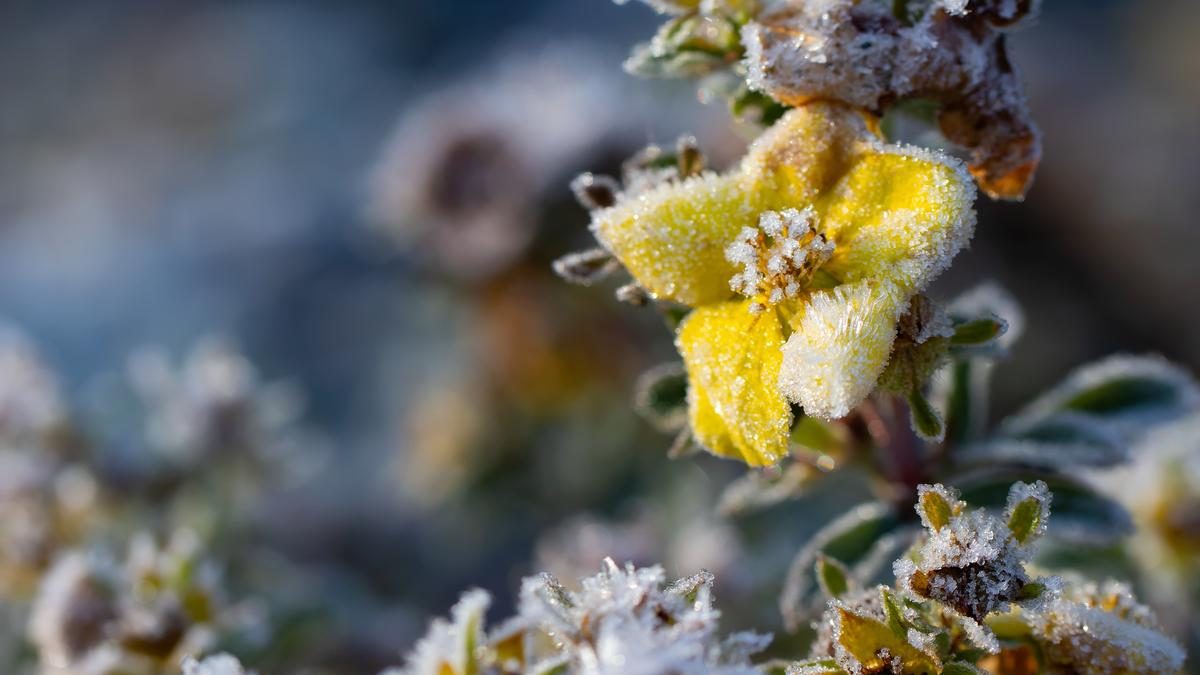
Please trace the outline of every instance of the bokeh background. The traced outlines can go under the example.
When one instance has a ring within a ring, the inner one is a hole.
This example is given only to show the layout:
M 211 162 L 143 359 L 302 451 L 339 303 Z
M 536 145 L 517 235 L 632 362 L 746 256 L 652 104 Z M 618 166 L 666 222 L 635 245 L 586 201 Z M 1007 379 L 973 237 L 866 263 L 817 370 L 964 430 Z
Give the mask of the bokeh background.
M 81 419 L 107 429 L 111 379 L 149 344 L 179 359 L 208 335 L 237 344 L 266 381 L 287 381 L 305 400 L 303 419 L 317 450 L 282 460 L 296 475 L 272 484 L 245 517 L 276 581 L 295 597 L 294 648 L 262 655 L 264 671 L 305 661 L 362 673 L 392 662 L 469 585 L 492 590 L 503 613 L 521 576 L 544 567 L 568 577 L 591 570 L 602 555 L 665 564 L 672 575 L 707 567 L 717 573 L 730 627 L 778 628 L 774 595 L 790 555 L 827 516 L 856 501 L 830 485 L 818 499 L 730 523 L 712 513 L 716 496 L 738 468 L 709 458 L 666 459 L 670 440 L 633 413 L 629 397 L 638 373 L 673 356 L 670 336 L 655 312 L 616 303 L 611 285 L 585 288 L 563 285 L 549 269 L 553 258 L 588 245 L 585 211 L 575 205 L 566 183 L 581 170 L 613 171 L 635 149 L 691 132 L 718 161 L 734 159 L 745 141 L 719 104 L 701 105 L 689 84 L 637 81 L 621 72 L 623 54 L 658 25 L 648 8 L 596 0 L 395 0 L 374 2 L 6 1 L 0 9 L 0 314 L 37 345 Z M 1080 363 L 1117 351 L 1157 352 L 1194 369 L 1200 367 L 1200 126 L 1200 5 L 1191 0 L 1052 0 L 1034 25 L 1010 39 L 1046 142 L 1044 164 L 1025 204 L 981 203 L 976 240 L 934 290 L 943 299 L 988 279 L 1007 287 L 1026 308 L 1026 332 L 996 379 L 998 412 L 1009 411 Z M 99 434 L 118 453 L 136 453 L 137 444 L 119 430 Z

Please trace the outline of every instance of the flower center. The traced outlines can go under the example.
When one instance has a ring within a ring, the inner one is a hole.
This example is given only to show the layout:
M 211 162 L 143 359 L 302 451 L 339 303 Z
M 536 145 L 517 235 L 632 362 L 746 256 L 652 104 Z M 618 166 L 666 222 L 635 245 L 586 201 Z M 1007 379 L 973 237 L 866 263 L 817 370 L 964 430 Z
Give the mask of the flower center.
M 802 210 L 764 211 L 760 216 L 757 228 L 745 226 L 734 242 L 725 249 L 725 257 L 743 269 L 730 279 L 730 285 L 733 290 L 753 300 L 749 309 L 756 313 L 787 298 L 793 298 L 803 289 L 819 266 L 829 260 L 834 251 L 835 244 L 814 229 L 815 215 L 812 207 Z

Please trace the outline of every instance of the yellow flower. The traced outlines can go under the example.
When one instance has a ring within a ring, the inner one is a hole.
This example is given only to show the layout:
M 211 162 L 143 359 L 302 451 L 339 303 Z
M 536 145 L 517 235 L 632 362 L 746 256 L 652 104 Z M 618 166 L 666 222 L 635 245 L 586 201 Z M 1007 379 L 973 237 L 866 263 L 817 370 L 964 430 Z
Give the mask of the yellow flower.
M 958 162 L 935 153 L 883 144 L 868 128 L 867 121 L 853 109 L 819 101 L 790 111 L 753 144 L 738 168 L 723 174 L 707 173 L 635 194 L 593 214 L 592 232 L 654 297 L 694 307 L 680 326 L 676 340 L 689 374 L 689 419 L 695 439 L 716 455 L 739 458 L 751 465 L 770 465 L 786 455 L 794 401 L 809 415 L 829 419 L 843 416 L 871 392 L 888 359 L 897 321 L 912 296 L 923 288 L 969 240 L 974 224 L 972 181 Z

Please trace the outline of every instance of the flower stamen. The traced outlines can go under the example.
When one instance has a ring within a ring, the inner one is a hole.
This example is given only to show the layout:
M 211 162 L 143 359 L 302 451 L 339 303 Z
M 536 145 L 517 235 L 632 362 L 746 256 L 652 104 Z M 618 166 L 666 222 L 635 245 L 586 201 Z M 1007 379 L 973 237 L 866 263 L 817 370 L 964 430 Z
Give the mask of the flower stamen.
M 833 256 L 835 245 L 822 234 L 814 229 L 815 214 L 811 206 L 801 210 L 765 211 L 760 215 L 757 227 L 745 227 L 725 251 L 725 258 L 743 268 L 729 280 L 731 289 L 753 300 L 749 310 L 757 313 L 788 298 L 794 298 L 805 288 L 816 270 Z

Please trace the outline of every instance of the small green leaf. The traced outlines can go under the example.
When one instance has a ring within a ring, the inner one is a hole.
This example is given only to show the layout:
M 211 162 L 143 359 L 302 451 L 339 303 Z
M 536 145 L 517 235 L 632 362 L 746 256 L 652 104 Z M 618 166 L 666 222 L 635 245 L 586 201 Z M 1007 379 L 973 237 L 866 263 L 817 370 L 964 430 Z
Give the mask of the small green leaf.
M 1019 592 L 1019 598 L 1022 600 L 1030 600 L 1039 598 L 1046 590 L 1045 584 L 1038 582 L 1029 582 L 1024 585 Z
M 963 662 L 950 662 L 945 665 L 942 671 L 942 675 L 987 675 L 987 671 L 982 670 L 971 664 Z
M 951 505 L 939 491 L 932 489 L 922 491 L 918 500 L 918 505 L 926 523 L 935 531 L 939 530 L 948 525 L 953 515 L 953 509 Z
M 950 339 L 950 345 L 955 346 L 978 346 L 986 344 L 1000 337 L 1006 330 L 1006 323 L 1001 319 L 994 317 L 983 317 L 959 323 L 954 327 L 954 333 Z
M 791 432 L 791 442 L 807 449 L 826 454 L 839 454 L 844 448 L 845 439 L 834 426 L 821 420 L 801 414 L 796 417 L 796 421 Z
M 686 424 L 687 414 L 687 398 L 688 382 L 685 369 L 681 363 L 666 363 L 652 368 L 641 375 L 635 386 L 634 406 L 639 414 L 661 431 L 677 431 Z
M 896 637 L 903 640 L 907 640 L 908 629 L 907 624 L 900 610 L 895 601 L 895 598 L 891 590 L 885 587 L 881 587 L 880 592 L 888 626 Z
M 1014 539 L 1021 544 L 1027 543 L 1038 529 L 1041 522 L 1043 510 L 1039 500 L 1032 498 L 1020 501 L 1013 509 L 1007 524 Z
M 801 672 L 807 675 L 844 675 L 846 672 L 838 663 L 835 659 L 815 659 L 790 663 L 784 670 L 778 672 L 788 673 Z M 763 671 L 768 675 L 775 675 L 776 671 L 768 669 Z M 774 665 L 768 664 L 768 668 Z
M 910 420 L 913 430 L 924 439 L 930 441 L 939 441 L 944 438 L 945 428 L 941 417 L 929 402 L 919 390 L 914 390 L 909 394 L 908 399 L 910 414 Z
M 840 562 L 823 554 L 818 553 L 815 565 L 815 572 L 821 588 L 828 598 L 835 599 L 841 598 L 851 588 L 851 580 L 848 569 Z

